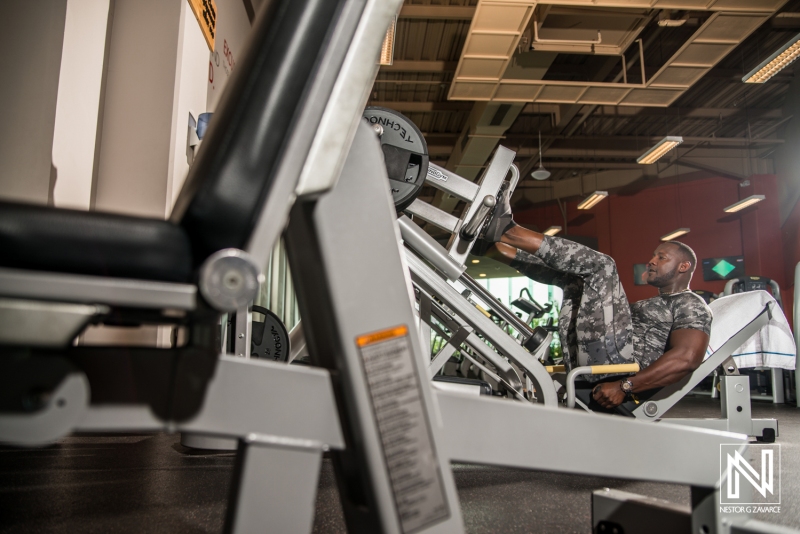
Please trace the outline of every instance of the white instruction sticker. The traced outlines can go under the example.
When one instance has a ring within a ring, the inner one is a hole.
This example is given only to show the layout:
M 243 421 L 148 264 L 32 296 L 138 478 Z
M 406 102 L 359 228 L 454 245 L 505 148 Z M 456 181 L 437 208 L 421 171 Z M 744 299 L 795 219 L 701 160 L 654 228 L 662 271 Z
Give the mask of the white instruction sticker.
M 360 349 L 388 471 L 403 533 L 410 534 L 448 518 L 450 514 L 441 474 L 431 433 L 430 421 L 423 404 L 419 380 L 414 368 L 413 357 L 407 327 L 402 326 L 358 337 L 357 342 Z

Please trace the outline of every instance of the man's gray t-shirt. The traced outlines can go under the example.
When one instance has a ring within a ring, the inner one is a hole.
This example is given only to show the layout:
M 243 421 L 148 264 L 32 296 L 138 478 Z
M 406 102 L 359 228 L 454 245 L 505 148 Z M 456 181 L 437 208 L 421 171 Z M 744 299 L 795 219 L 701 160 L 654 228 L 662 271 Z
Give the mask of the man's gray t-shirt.
M 691 292 L 683 292 L 675 294 L 659 296 L 637 302 L 631 305 L 633 356 L 643 370 L 665 353 L 669 335 L 673 331 L 681 329 L 695 329 L 710 334 L 712 319 L 712 313 L 701 297 Z

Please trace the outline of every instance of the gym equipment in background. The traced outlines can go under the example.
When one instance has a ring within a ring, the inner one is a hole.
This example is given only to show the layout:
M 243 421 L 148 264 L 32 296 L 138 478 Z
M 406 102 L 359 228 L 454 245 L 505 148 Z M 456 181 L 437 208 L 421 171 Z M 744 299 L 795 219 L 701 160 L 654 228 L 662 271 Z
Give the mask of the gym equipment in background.
M 697 289 L 699 290 L 692 290 L 692 292 L 696 294 L 702 298 L 706 304 L 709 304 L 718 298 L 717 295 L 710 291 Z
M 518 298 L 511 302 L 511 306 L 517 307 L 529 316 L 524 320 L 526 324 L 530 324 L 533 319 L 540 318 L 550 311 L 552 308 L 552 303 L 549 302 L 543 306 L 536 302 L 528 289 L 529 288 L 523 288 L 520 293 Z M 523 295 L 527 294 L 527 298 Z
M 761 290 L 765 291 L 769 290 L 782 309 L 783 305 L 780 293 L 780 288 L 777 282 L 766 277 L 760 276 L 744 276 L 737 278 L 729 279 L 726 283 L 723 294 L 727 295 L 744 292 Z
M 753 381 L 751 387 L 755 385 L 758 393 L 752 394 L 753 398 L 765 400 L 770 400 L 775 404 L 782 404 L 786 402 L 786 392 L 783 369 L 771 368 L 765 368 L 740 369 L 746 374 L 750 375 Z M 783 304 L 779 286 L 776 281 L 762 276 L 739 276 L 741 277 L 728 279 L 723 291 L 723 295 L 728 295 L 751 291 L 769 291 L 782 310 Z M 770 386 L 771 394 L 767 393 L 767 382 Z M 712 396 L 716 396 L 716 391 L 712 389 Z
M 794 277 L 793 310 L 792 316 L 793 320 L 793 331 L 795 338 L 795 342 L 796 346 L 800 346 L 800 317 L 797 316 L 800 311 L 800 262 L 795 266 Z M 796 406 L 800 407 L 800 365 L 798 365 L 799 358 L 796 357 L 796 364 L 794 380 L 795 392 L 795 402 Z

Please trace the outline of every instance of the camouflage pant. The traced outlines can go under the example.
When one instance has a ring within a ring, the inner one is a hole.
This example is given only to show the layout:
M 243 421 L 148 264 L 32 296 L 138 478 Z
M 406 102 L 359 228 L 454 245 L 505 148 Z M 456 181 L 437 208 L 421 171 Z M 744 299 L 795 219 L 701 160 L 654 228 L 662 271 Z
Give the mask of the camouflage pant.
M 565 365 L 571 368 L 576 366 L 627 363 L 633 362 L 631 338 L 632 331 L 630 309 L 624 290 L 621 285 L 615 262 L 608 256 L 577 243 L 562 238 L 545 236 L 541 246 L 535 255 L 519 250 L 511 266 L 535 281 L 563 288 L 563 299 L 559 319 L 559 332 L 562 342 Z

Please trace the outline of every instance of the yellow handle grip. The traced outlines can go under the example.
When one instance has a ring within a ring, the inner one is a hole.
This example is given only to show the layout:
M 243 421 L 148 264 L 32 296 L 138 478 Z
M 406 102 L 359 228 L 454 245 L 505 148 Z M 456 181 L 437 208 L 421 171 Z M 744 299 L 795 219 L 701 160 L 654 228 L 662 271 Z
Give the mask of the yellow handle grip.
M 475 307 L 488 318 L 491 318 L 491 314 L 485 309 L 481 306 L 477 304 L 475 304 Z
M 628 364 L 619 364 L 601 365 L 591 366 L 591 375 L 600 374 L 625 373 L 635 373 L 639 371 L 640 367 L 638 363 L 632 363 Z
M 561 373 L 566 371 L 565 366 L 563 365 L 552 365 L 550 366 L 545 366 L 546 371 L 551 374 L 556 373 Z

